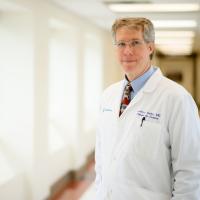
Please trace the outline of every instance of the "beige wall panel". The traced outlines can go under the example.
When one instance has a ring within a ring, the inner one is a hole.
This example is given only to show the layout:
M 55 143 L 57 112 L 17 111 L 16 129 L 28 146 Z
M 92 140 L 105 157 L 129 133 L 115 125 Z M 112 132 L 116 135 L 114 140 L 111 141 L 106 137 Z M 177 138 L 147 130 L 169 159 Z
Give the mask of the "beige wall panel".
M 194 94 L 194 90 L 193 79 L 194 79 L 193 74 L 193 69 L 194 71 L 193 64 L 193 59 L 191 58 L 171 58 L 173 59 L 167 58 L 162 58 L 164 59 L 160 59 L 159 66 L 164 74 L 171 77 L 175 77 L 175 78 L 177 81 L 179 83 L 189 91 L 192 95 Z

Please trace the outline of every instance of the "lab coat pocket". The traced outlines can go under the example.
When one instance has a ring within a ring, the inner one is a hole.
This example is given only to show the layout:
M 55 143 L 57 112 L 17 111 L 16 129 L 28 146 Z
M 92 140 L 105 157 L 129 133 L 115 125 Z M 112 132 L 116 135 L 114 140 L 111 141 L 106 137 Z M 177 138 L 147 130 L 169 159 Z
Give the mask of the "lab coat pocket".
M 142 157 L 155 158 L 156 158 L 156 155 L 158 155 L 160 147 L 161 131 L 161 126 L 159 122 L 149 121 L 150 120 L 146 120 L 142 123 L 142 127 L 140 122 L 139 121 L 136 129 L 135 140 L 134 148 L 137 154 L 141 155 Z

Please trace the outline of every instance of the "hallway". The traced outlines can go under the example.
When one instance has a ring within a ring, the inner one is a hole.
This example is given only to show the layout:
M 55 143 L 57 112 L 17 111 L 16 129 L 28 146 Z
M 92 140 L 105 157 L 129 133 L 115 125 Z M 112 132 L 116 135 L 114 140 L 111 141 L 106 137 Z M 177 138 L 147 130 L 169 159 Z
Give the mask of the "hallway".
M 124 79 L 124 75 L 119 64 L 116 59 L 116 47 L 113 43 L 111 29 L 114 19 L 125 14 L 111 10 L 105 2 L 106 0 L 78 0 L 74 1 L 66 0 L 0 0 L 0 131 L 0 200 L 94 200 L 95 189 L 94 184 L 94 162 L 88 169 L 86 174 L 82 174 L 89 156 L 94 153 L 96 138 L 96 131 L 99 124 L 99 111 L 102 94 L 105 88 L 112 84 Z M 151 19 L 155 26 L 156 44 L 156 50 L 152 62 L 152 66 L 158 66 L 165 76 L 181 84 L 193 97 L 200 110 L 200 9 L 200 5 L 197 1 L 198 11 L 162 11 L 156 12 L 142 11 L 132 12 L 132 17 L 143 16 Z M 183 0 L 177 0 L 173 3 L 180 3 L 179 9 L 183 7 Z M 142 5 L 142 9 L 149 5 L 152 0 L 147 4 Z M 160 0 L 160 2 L 168 3 L 168 0 Z M 126 0 L 120 0 L 120 5 Z M 157 11 L 159 5 L 155 2 Z

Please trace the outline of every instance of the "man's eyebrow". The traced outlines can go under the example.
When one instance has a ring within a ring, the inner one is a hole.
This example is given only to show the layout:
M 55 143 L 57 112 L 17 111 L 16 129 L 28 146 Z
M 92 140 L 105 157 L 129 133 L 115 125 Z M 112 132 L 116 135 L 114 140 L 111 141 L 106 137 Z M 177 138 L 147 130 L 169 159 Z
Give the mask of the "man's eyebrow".
M 138 41 L 139 40 L 139 41 L 143 39 L 129 39 L 131 40 L 118 40 L 118 42 L 125 42 L 134 41 Z

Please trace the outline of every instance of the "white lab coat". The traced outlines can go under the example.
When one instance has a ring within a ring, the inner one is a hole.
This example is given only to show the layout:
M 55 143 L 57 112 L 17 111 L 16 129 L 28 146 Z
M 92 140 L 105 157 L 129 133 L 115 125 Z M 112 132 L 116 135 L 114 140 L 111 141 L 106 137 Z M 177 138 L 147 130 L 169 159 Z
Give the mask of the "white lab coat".
M 191 96 L 183 87 L 164 77 L 158 68 L 144 86 L 132 100 L 119 118 L 119 110 L 124 84 L 124 80 L 112 85 L 104 91 L 101 106 L 97 131 L 95 156 L 96 158 L 96 200 L 180 200 L 200 200 L 200 122 L 197 108 Z

